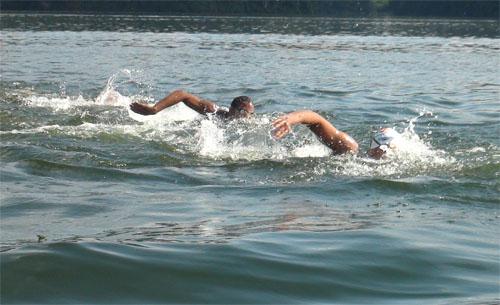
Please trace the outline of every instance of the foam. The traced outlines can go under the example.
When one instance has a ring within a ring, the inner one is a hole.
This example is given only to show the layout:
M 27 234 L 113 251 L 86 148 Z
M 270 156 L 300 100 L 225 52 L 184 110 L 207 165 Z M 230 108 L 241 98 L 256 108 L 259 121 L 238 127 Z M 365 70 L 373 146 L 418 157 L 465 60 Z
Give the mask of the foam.
M 55 97 L 39 96 L 33 95 L 24 99 L 25 106 L 36 107 L 42 107 L 51 108 L 57 111 L 64 111 L 73 108 L 77 107 L 95 105 L 94 101 L 85 99 L 81 96 L 75 97 Z
M 54 125 L 50 125 L 42 126 L 35 128 L 30 128 L 24 129 L 18 130 L 20 129 L 15 129 L 7 131 L 0 131 L 0 134 L 28 134 L 45 133 L 52 130 L 60 130 L 61 126 L 56 124 Z
M 330 150 L 324 145 L 320 143 L 315 143 L 317 144 L 307 144 L 296 148 L 292 150 L 291 154 L 292 156 L 297 158 L 326 157 L 330 155 Z

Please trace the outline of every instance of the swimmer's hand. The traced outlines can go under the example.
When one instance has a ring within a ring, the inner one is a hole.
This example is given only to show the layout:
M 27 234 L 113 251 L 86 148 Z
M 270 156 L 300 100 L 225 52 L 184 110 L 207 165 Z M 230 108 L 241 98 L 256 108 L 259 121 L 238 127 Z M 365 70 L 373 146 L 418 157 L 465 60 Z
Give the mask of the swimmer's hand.
M 272 132 L 274 137 L 277 139 L 281 139 L 282 138 L 292 131 L 292 126 L 298 123 L 295 119 L 295 117 L 293 113 L 285 115 L 284 115 L 278 118 L 272 122 L 272 124 L 274 128 Z
M 134 112 L 143 115 L 153 115 L 157 113 L 157 112 L 154 107 L 144 103 L 133 102 L 135 103 L 130 104 L 130 109 Z

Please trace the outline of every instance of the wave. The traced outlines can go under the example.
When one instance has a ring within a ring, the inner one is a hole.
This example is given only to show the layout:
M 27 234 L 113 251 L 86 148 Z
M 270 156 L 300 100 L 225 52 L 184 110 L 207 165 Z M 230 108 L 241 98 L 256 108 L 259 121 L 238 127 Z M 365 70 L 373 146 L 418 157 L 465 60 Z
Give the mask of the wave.
M 341 233 L 289 233 L 273 238 L 271 234 L 255 234 L 233 243 L 212 244 L 140 243 L 122 244 L 99 242 L 92 239 L 75 242 L 44 243 L 2 253 L 2 298 L 4 302 L 41 303 L 117 303 L 275 303 L 295 303 L 305 300 L 316 303 L 344 303 L 353 304 L 392 301 L 406 303 L 437 303 L 461 301 L 469 299 L 480 300 L 483 304 L 496 303 L 497 279 L 498 266 L 495 261 L 494 250 L 481 243 L 481 248 L 487 255 L 464 251 L 473 247 L 463 241 L 458 250 L 431 246 L 440 239 L 428 233 L 428 244 L 414 244 L 397 235 L 383 232 L 348 231 Z M 468 253 L 465 257 L 459 253 Z

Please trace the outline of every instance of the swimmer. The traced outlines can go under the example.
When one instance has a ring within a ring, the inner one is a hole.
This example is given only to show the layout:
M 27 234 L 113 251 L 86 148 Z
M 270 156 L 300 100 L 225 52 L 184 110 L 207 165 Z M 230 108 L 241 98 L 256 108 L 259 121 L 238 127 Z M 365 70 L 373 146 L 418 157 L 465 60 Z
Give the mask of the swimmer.
M 130 109 L 135 112 L 142 115 L 154 115 L 166 108 L 170 107 L 182 101 L 187 106 L 197 112 L 204 115 L 211 113 L 216 115 L 219 117 L 228 119 L 239 118 L 244 118 L 252 116 L 254 113 L 254 106 L 249 96 L 239 96 L 234 98 L 229 108 L 221 107 L 210 101 L 181 90 L 175 90 L 167 96 L 153 105 L 149 105 L 145 103 L 141 103 L 135 102 L 130 105 Z
M 371 139 L 370 148 L 367 153 L 367 155 L 375 159 L 379 159 L 385 156 L 385 155 L 389 150 L 398 148 L 398 144 L 401 140 L 401 136 L 398 132 L 391 128 L 382 128 L 373 134 Z
M 346 133 L 339 130 L 323 117 L 315 112 L 308 110 L 302 110 L 289 113 L 278 118 L 272 122 L 274 128 L 273 131 L 275 138 L 280 139 L 292 131 L 293 126 L 299 124 L 305 124 L 320 140 L 324 144 L 332 150 L 334 154 L 357 154 L 358 150 L 358 143 L 350 136 Z M 396 147 L 395 141 L 400 135 L 394 129 L 388 128 L 384 128 L 373 135 L 369 151 L 367 152 L 370 157 L 375 159 L 379 159 L 383 157 L 388 150 Z

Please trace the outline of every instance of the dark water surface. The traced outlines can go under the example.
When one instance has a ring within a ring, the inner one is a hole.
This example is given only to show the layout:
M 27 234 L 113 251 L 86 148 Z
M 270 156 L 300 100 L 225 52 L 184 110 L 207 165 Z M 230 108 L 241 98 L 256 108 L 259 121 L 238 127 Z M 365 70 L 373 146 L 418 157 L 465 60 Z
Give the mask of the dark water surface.
M 157 17 L 101 16 L 1 15 L 0 149 L 1 167 L 0 191 L 1 303 L 133 303 L 400 304 L 494 304 L 500 302 L 499 186 L 500 164 L 500 93 L 498 21 L 382 19 Z M 226 105 L 237 95 L 250 95 L 255 100 L 257 116 L 251 120 L 227 123 L 201 116 L 181 104 L 149 118 L 129 112 L 128 103 L 139 100 L 155 101 L 178 87 Z M 306 128 L 300 127 L 280 142 L 270 137 L 270 122 L 282 113 L 303 108 L 314 109 L 359 141 L 362 152 L 357 156 L 332 156 Z M 375 161 L 365 157 L 371 131 L 380 126 L 392 126 L 402 133 L 405 146 L 385 160 Z

